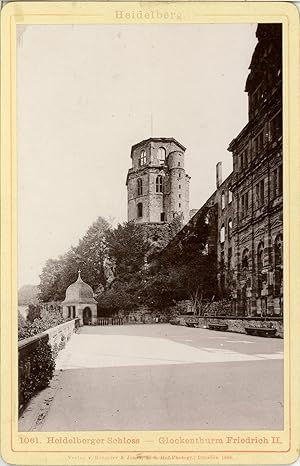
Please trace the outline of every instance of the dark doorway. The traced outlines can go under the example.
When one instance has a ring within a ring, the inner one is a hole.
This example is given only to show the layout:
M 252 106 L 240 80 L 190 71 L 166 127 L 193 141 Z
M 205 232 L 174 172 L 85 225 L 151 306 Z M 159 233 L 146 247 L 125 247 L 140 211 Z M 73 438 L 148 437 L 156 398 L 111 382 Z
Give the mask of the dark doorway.
M 91 325 L 92 323 L 92 313 L 90 308 L 88 307 L 86 307 L 83 311 L 83 315 L 82 313 L 83 319 L 83 325 Z

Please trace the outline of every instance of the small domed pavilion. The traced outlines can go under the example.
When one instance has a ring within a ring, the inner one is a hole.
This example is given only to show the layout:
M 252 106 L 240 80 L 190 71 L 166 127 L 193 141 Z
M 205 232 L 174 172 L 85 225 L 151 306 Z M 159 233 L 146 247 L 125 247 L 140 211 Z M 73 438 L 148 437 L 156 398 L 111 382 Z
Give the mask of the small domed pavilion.
M 86 283 L 82 280 L 79 269 L 77 280 L 67 288 L 65 300 L 62 302 L 63 310 L 63 316 L 66 318 L 80 318 L 80 325 L 90 325 L 97 322 L 97 302 L 94 297 L 93 289 Z

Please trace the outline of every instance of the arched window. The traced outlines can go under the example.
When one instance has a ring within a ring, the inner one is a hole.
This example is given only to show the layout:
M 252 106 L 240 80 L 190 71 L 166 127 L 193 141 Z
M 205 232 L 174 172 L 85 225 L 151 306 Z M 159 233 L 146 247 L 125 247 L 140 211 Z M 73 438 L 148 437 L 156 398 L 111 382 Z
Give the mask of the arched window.
M 278 235 L 275 240 L 274 249 L 274 271 L 275 275 L 274 282 L 274 296 L 280 296 L 281 292 L 283 276 L 282 266 L 283 264 L 283 251 L 282 236 Z
M 264 247 L 263 243 L 261 243 L 258 245 L 257 252 L 257 289 L 259 294 L 261 293 L 262 287 L 262 272 L 264 264 Z
M 223 210 L 225 207 L 225 192 L 223 191 L 221 195 L 221 209 Z
M 139 166 L 144 166 L 146 163 L 146 151 L 144 150 L 142 150 L 139 157 Z
M 156 178 L 156 192 L 159 193 L 163 193 L 163 177 L 160 175 L 159 174 Z
M 232 232 L 232 220 L 230 217 L 228 220 L 228 238 L 231 238 Z
M 158 155 L 158 160 L 160 165 L 164 165 L 166 160 L 166 152 L 165 148 L 161 147 L 158 150 L 157 157 Z
M 247 269 L 248 271 L 249 265 L 249 253 L 248 249 L 246 249 L 243 251 L 242 258 L 242 270 L 246 271 Z
M 231 186 L 229 186 L 228 191 L 228 203 L 230 204 L 232 201 L 232 193 Z
M 140 177 L 137 181 L 137 188 L 138 194 L 139 196 L 143 194 L 143 181 Z
M 220 241 L 222 244 L 225 240 L 225 227 L 223 223 L 220 230 Z
M 142 203 L 138 203 L 137 206 L 137 214 L 138 218 L 141 218 L 143 215 L 143 205 Z

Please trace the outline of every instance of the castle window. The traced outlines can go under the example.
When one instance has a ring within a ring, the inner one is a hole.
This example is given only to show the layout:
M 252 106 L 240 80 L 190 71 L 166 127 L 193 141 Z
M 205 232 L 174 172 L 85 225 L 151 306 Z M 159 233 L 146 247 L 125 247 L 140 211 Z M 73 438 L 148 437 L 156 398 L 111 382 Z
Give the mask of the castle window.
M 255 207 L 258 208 L 260 204 L 259 191 L 259 183 L 258 183 L 255 188 Z
M 161 147 L 158 150 L 158 160 L 160 165 L 164 165 L 166 160 L 166 152 L 165 148 Z
M 232 220 L 233 219 L 229 218 L 228 223 L 228 238 L 231 238 L 232 230 Z
M 179 203 L 179 208 L 181 208 L 181 203 Z
M 282 235 L 278 235 L 275 240 L 274 249 L 274 272 L 275 276 L 274 281 L 274 296 L 280 296 L 281 292 L 283 277 L 282 269 L 283 259 L 282 239 Z
M 261 243 L 258 245 L 257 252 L 257 289 L 259 294 L 261 293 L 262 287 L 262 273 L 264 262 L 264 247 L 263 243 Z
M 180 162 L 178 162 L 178 166 L 180 166 Z
M 254 154 L 256 155 L 260 155 L 260 154 L 263 149 L 264 139 L 264 134 L 262 130 L 254 140 L 253 143 Z
M 231 270 L 232 264 L 232 248 L 230 248 L 232 247 L 228 248 L 228 270 Z
M 248 249 L 246 249 L 243 251 L 242 258 L 242 270 L 246 271 L 247 269 L 248 271 L 249 263 L 249 253 Z
M 146 151 L 144 150 L 142 150 L 140 154 L 138 162 L 139 164 L 139 166 L 144 166 L 146 163 Z
M 247 149 L 243 151 L 240 156 L 240 161 L 241 169 L 246 169 L 248 164 L 247 155 Z
M 156 192 L 159 193 L 163 193 L 163 177 L 160 175 L 159 174 L 156 178 Z
M 243 196 L 242 194 L 241 200 L 242 206 L 241 211 L 242 209 L 242 216 L 246 216 L 247 214 L 249 205 L 248 204 L 248 192 L 246 192 Z
M 181 178 L 181 173 L 180 174 L 179 172 L 178 177 Z
M 139 196 L 143 194 L 143 181 L 140 177 L 137 181 L 137 185 L 138 195 Z
M 181 189 L 181 185 L 179 185 L 179 189 Z
M 224 243 L 225 239 L 225 227 L 223 223 L 220 230 L 220 242 L 223 243 Z
M 264 200 L 265 191 L 264 186 L 265 184 L 263 179 L 262 182 L 261 180 L 259 184 L 260 200 L 260 206 L 264 205 L 265 199 Z
M 277 169 L 275 169 L 272 173 L 272 192 L 273 198 L 277 197 Z
M 278 138 L 282 137 L 282 114 L 280 111 L 270 122 L 270 138 L 272 141 L 276 141 Z
M 225 207 L 225 192 L 223 191 L 221 195 L 221 209 L 223 210 Z
M 278 168 L 278 194 L 281 195 L 283 191 L 283 169 L 281 164 Z
M 141 218 L 143 215 L 143 205 L 142 203 L 138 203 L 137 206 L 137 214 L 138 218 Z
M 161 217 L 161 221 L 164 222 L 165 220 L 165 214 L 163 211 L 160 216 Z
M 181 198 L 181 194 L 179 194 L 179 198 Z
M 229 186 L 228 191 L 228 203 L 230 204 L 232 201 L 232 193 L 231 186 Z

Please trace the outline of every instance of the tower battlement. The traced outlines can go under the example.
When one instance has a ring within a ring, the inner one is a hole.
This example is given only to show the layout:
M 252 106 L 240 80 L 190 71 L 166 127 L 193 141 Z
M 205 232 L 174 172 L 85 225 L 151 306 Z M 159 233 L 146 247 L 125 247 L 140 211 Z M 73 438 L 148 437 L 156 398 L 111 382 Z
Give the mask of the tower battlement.
M 185 147 L 173 138 L 150 138 L 133 145 L 131 151 L 132 166 L 128 171 L 126 184 L 128 195 L 128 221 L 134 220 L 140 223 L 169 223 L 178 216 L 182 218 L 182 224 L 188 223 L 189 217 L 189 185 L 190 177 L 186 174 L 184 166 L 185 160 Z

